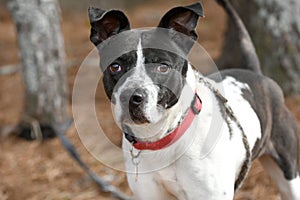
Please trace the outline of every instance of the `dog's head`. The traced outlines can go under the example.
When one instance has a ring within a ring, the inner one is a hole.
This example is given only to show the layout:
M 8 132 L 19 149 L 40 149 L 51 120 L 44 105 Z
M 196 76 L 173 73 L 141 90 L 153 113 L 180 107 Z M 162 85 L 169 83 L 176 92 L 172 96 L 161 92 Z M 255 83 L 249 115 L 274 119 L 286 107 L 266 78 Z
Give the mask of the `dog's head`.
M 112 10 L 106 11 L 96 8 L 90 8 L 89 13 L 91 28 L 90 40 L 96 45 L 99 51 L 101 60 L 100 64 L 103 71 L 103 82 L 106 94 L 113 104 L 114 114 L 116 122 L 121 125 L 123 129 L 131 130 L 132 133 L 141 140 L 152 141 L 161 137 L 177 125 L 188 108 L 192 99 L 195 86 L 194 76 L 190 65 L 187 60 L 187 56 L 197 37 L 195 30 L 199 16 L 203 16 L 203 11 L 200 3 L 196 3 L 189 6 L 183 7 L 176 7 L 167 12 L 162 18 L 157 28 L 149 30 L 131 30 L 129 21 L 124 13 L 118 10 Z

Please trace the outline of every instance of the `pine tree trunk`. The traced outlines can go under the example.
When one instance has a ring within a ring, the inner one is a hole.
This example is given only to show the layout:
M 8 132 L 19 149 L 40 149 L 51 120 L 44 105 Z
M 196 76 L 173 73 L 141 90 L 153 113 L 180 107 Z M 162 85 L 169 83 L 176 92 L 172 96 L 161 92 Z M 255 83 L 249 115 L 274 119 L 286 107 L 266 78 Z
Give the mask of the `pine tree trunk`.
M 25 92 L 24 121 L 31 119 L 38 121 L 41 126 L 57 126 L 66 122 L 68 118 L 68 97 L 67 90 L 66 69 L 64 64 L 65 54 L 64 44 L 60 24 L 60 8 L 57 0 L 9 0 L 8 7 L 15 23 L 18 35 L 18 41 L 20 52 L 23 80 L 24 78 Z
M 262 0 L 244 1 L 232 0 L 233 5 L 243 20 L 252 38 L 261 62 L 262 69 L 264 74 L 276 80 L 283 89 L 286 95 L 300 94 L 300 22 L 299 18 L 300 8 L 300 0 L 288 0 L 284 1 L 278 0 L 272 0 L 266 1 Z M 217 63 L 220 68 L 233 68 L 241 66 L 243 62 L 236 41 L 236 30 L 232 23 L 228 20 L 228 28 L 225 39 L 222 55 Z

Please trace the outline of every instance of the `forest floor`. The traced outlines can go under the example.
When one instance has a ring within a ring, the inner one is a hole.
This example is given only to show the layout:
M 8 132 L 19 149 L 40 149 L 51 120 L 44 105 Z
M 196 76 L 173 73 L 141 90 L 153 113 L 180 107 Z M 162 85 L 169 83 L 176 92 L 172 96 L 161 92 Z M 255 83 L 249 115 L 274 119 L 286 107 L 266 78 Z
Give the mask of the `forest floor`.
M 45 199 L 50 200 L 59 199 L 63 200 L 72 199 L 80 200 L 93 199 L 113 199 L 107 194 L 102 193 L 71 158 L 61 145 L 57 138 L 45 141 L 25 141 L 10 133 L 10 128 L 18 123 L 22 115 L 24 89 L 20 73 L 15 73 L 10 75 L 0 76 L 0 184 L 0 200 L 38 200 Z M 86 13 L 63 12 L 62 24 L 68 61 L 75 61 L 68 69 L 68 80 L 70 92 L 70 103 L 72 96 L 72 90 L 79 66 L 83 60 L 93 48 L 89 40 L 89 27 Z M 204 5 L 206 12 L 206 17 L 199 22 L 198 29 L 200 43 L 208 52 L 215 60 L 220 54 L 225 27 L 226 17 L 221 9 L 213 1 L 206 1 Z M 278 199 L 278 191 L 259 163 L 255 162 L 243 186 L 237 193 L 235 199 L 242 200 L 263 200 L 268 199 L 273 200 Z M 93 157 L 86 149 L 80 140 L 76 128 L 72 124 L 66 135 L 76 147 L 83 159 L 96 173 L 112 183 L 126 193 L 130 194 L 126 179 L 125 173 L 110 168 Z M 0 11 L 0 66 L 19 63 L 15 30 L 7 11 L 2 7 Z M 148 27 L 156 25 L 161 15 L 175 4 L 167 3 L 150 5 L 146 4 L 135 9 L 140 12 L 127 11 L 134 27 Z M 114 123 L 111 114 L 111 108 L 100 86 L 96 94 L 96 107 L 98 119 L 104 119 L 100 122 L 104 131 L 109 134 L 108 138 L 113 138 L 113 143 L 121 145 L 121 134 L 119 129 Z M 290 97 L 285 100 L 292 111 L 300 126 L 300 97 Z M 70 115 L 72 115 L 71 106 L 70 107 Z M 87 124 L 85 129 L 89 129 Z

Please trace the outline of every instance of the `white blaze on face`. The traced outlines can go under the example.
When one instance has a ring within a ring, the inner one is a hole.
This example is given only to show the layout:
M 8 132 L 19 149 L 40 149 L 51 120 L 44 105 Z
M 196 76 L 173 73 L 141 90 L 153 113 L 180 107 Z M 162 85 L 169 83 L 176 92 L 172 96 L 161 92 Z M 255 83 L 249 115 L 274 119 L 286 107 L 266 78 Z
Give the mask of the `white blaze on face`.
M 143 51 L 141 41 L 141 39 L 139 39 L 139 42 L 137 48 L 137 56 L 136 67 L 136 71 L 137 75 L 145 75 L 145 64 L 144 66 L 145 59 L 143 55 Z
M 144 106 L 144 113 L 146 117 L 150 122 L 151 123 L 155 123 L 160 120 L 161 115 L 158 111 L 157 109 L 158 93 L 159 87 L 154 84 L 152 80 L 147 74 L 145 66 L 145 59 L 143 53 L 142 43 L 140 38 L 137 48 L 137 59 L 136 63 L 135 72 L 133 75 L 133 81 L 136 81 L 138 87 L 146 91 L 147 97 L 146 102 Z

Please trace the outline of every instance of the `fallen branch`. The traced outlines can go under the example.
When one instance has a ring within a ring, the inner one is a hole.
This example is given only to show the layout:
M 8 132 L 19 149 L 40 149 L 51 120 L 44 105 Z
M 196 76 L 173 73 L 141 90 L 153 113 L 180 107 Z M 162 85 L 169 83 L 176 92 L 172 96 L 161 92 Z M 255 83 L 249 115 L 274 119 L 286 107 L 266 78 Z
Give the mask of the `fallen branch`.
M 89 176 L 99 187 L 103 192 L 109 193 L 116 198 L 122 200 L 131 200 L 131 198 L 122 192 L 117 188 L 108 182 L 102 179 L 89 168 L 82 160 L 80 156 L 75 148 L 69 140 L 63 133 L 62 129 L 67 130 L 66 129 L 66 127 L 69 127 L 72 122 L 70 119 L 69 123 L 67 123 L 65 127 L 61 127 L 63 129 L 54 128 L 54 130 L 57 136 L 60 140 L 63 146 L 71 156 L 79 165 Z

